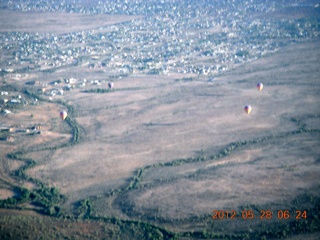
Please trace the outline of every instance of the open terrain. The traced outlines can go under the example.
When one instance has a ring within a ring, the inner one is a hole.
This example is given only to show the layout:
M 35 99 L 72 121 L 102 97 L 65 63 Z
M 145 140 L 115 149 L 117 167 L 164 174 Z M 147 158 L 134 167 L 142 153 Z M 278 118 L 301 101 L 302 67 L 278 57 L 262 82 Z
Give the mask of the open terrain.
M 4 46 L 1 50 L 1 88 L 0 195 L 1 202 L 0 236 L 7 239 L 39 236 L 45 238 L 106 239 L 279 239 L 316 239 L 319 233 L 320 184 L 320 135 L 320 83 L 318 21 L 318 8 L 304 8 L 302 12 L 294 6 L 292 16 L 283 10 L 254 15 L 250 20 L 261 21 L 255 25 L 259 41 L 243 40 L 244 29 L 236 24 L 213 26 L 202 29 L 193 14 L 188 21 L 189 34 L 183 34 L 151 36 L 162 21 L 170 27 L 169 20 L 160 18 L 156 20 L 139 16 L 68 13 L 24 12 L 5 10 L 9 20 L 0 24 Z M 266 19 L 289 18 L 289 22 L 298 19 L 300 24 L 310 11 L 313 17 L 310 23 L 316 30 L 298 25 L 305 35 L 296 35 L 292 26 L 289 38 L 277 24 L 279 35 L 264 39 L 259 29 Z M 206 45 L 204 39 L 196 40 L 211 30 L 221 44 L 209 54 L 210 44 Z M 37 25 L 32 25 L 22 19 L 35 15 Z M 58 115 L 61 110 L 67 110 L 69 116 L 63 122 Z M 174 18 L 176 30 L 183 29 L 184 22 Z M 246 114 L 243 109 L 249 103 L 252 107 L 252 114 Z M 174 42 L 186 43 L 179 51 L 167 49 L 178 49 Z M 16 38 L 25 44 L 19 53 Z M 245 42 L 241 47 L 235 45 L 237 37 Z M 265 85 L 261 92 L 256 87 L 258 81 Z M 155 55 L 162 45 L 165 52 L 159 53 L 159 60 Z M 113 88 L 107 87 L 110 82 L 115 83 Z M 66 26 L 61 19 L 69 19 Z M 214 20 L 206 15 L 205 21 Z
M 92 16 L 93 15 L 74 13 L 51 13 L 27 12 L 23 13 L 19 12 L 7 11 L 2 10 L 0 17 L 0 27 L 1 31 L 12 32 L 12 31 L 45 33 L 64 34 L 72 32 L 81 31 L 85 31 L 97 28 L 124 22 L 139 18 L 140 17 L 134 16 L 115 15 L 109 16 L 100 14 Z

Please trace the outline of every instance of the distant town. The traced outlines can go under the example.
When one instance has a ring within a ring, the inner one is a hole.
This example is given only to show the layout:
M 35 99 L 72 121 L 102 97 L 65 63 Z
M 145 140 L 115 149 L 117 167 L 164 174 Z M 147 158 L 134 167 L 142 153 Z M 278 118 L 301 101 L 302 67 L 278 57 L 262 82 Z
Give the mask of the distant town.
M 103 72 L 106 77 L 102 79 L 94 79 L 78 78 L 72 75 L 67 78 L 46 81 L 42 81 L 36 77 L 31 81 L 25 83 L 35 91 L 49 101 L 61 97 L 66 93 L 74 89 L 87 89 L 93 86 L 107 87 L 115 79 L 137 74 L 158 75 L 164 75 L 179 74 L 188 79 L 193 76 L 199 76 L 212 81 L 215 76 L 276 51 L 281 47 L 307 39 L 317 38 L 320 33 L 319 21 L 312 14 L 319 16 L 320 6 L 312 1 L 308 4 L 294 4 L 284 9 L 295 14 L 308 10 L 308 18 L 286 18 L 282 16 L 285 2 L 275 1 L 250 4 L 251 1 L 230 1 L 159 1 L 97 1 L 96 5 L 87 6 L 78 4 L 74 1 L 59 1 L 59 4 L 55 3 L 27 1 L 11 1 L 7 4 L 1 3 L 2 9 L 26 12 L 52 12 L 94 14 L 110 14 L 139 16 L 136 19 L 122 23 L 109 25 L 86 31 L 79 31 L 62 34 L 48 32 L 40 33 L 36 32 L 2 31 L 0 35 L 0 48 L 2 55 L 0 59 L 0 75 L 5 82 L 17 81 L 27 78 L 34 73 L 45 72 L 52 73 L 60 69 L 78 66 L 93 71 Z M 7 91 L 1 91 L 0 102 L 0 113 L 6 116 L 11 114 L 13 109 L 20 105 L 37 104 L 38 98 L 24 99 L 22 95 L 16 96 Z M 272 12 L 277 18 L 267 17 Z
M 274 1 L 253 5 L 248 1 L 192 1 L 159 1 L 108 1 L 103 3 L 97 0 L 97 5 L 88 7 L 78 5 L 73 1 L 59 1 L 60 4 L 43 2 L 37 3 L 33 1 L 12 1 L 6 8 L 21 11 L 41 11 L 98 14 L 114 14 L 139 15 L 143 17 L 121 24 L 107 26 L 94 30 L 75 32 L 65 34 L 14 32 L 4 32 L 0 33 L 1 53 L 11 57 L 0 58 L 0 72 L 3 77 L 10 76 L 18 79 L 26 74 L 38 71 L 55 71 L 61 68 L 74 65 L 86 66 L 90 69 L 97 68 L 111 75 L 120 76 L 126 76 L 139 73 L 150 74 L 160 74 L 183 73 L 201 74 L 213 76 L 277 50 L 281 46 L 299 41 L 299 39 L 314 38 L 318 36 L 320 32 L 319 22 L 312 18 L 306 19 L 287 19 L 281 16 L 281 10 L 278 18 L 268 18 L 268 12 L 277 12 L 283 5 L 282 1 Z M 295 4 L 287 10 L 295 14 L 296 9 L 310 7 L 314 8 L 313 12 L 319 12 L 319 4 L 312 4 L 305 6 Z M 195 62 L 198 56 L 202 56 L 203 62 Z M 259 18 L 254 18 L 252 12 L 260 13 Z

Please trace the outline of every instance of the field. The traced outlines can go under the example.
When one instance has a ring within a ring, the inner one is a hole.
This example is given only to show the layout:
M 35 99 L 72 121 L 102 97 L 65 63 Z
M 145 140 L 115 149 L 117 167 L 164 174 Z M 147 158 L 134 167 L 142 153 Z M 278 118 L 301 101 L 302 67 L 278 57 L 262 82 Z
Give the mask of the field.
M 81 14 L 49 13 L 30 12 L 26 13 L 17 12 L 2 10 L 0 18 L 0 27 L 1 31 L 10 32 L 14 31 L 27 32 L 50 33 L 63 34 L 71 32 L 91 30 L 96 28 L 119 23 L 132 20 L 138 18 L 138 17 L 119 15 L 121 16 L 114 15 L 110 16 L 100 15 L 94 15 L 96 16 Z
M 148 74 L 141 72 L 116 76 L 100 68 L 91 68 L 89 63 L 106 58 L 102 53 L 82 58 L 78 63 L 50 69 L 18 70 L 19 77 L 9 71 L 2 71 L 0 89 L 14 96 L 19 96 L 28 103 L 17 106 L 2 104 L 1 110 L 10 109 L 11 114 L 1 114 L 0 169 L 0 197 L 1 201 L 0 236 L 4 239 L 33 238 L 38 235 L 43 238 L 72 239 L 253 239 L 316 239 L 319 233 L 320 181 L 320 115 L 319 108 L 320 98 L 319 37 L 289 44 L 271 53 L 231 68 L 210 78 L 206 75 L 191 73 Z M 26 31 L 62 34 L 72 31 L 83 31 L 93 28 L 102 34 L 106 31 L 103 27 L 133 20 L 141 17 L 68 14 L 72 28 L 60 22 L 67 16 L 33 12 L 39 25 L 33 26 L 24 21 L 25 25 L 1 22 L 0 31 Z M 74 87 L 60 95 L 50 96 L 46 94 L 57 86 L 67 87 L 66 80 L 53 85 L 52 81 L 71 78 L 86 79 L 84 87 Z M 9 12 L 5 11 L 1 18 L 6 14 L 22 21 L 31 13 Z M 58 113 L 65 108 L 68 112 L 68 118 L 62 122 Z M 249 103 L 252 107 L 252 114 L 246 114 L 242 108 Z M 265 85 L 262 91 L 258 91 L 256 85 L 259 81 Z M 199 57 L 193 60 L 194 65 L 205 60 Z M 107 84 L 114 81 L 114 88 L 109 89 Z M 57 22 L 49 27 L 43 27 L 49 22 Z M 31 86 L 25 83 L 40 81 Z M 39 130 L 21 131 L 38 127 Z M 46 92 L 38 91 L 43 87 L 47 88 Z M 3 55 L 3 65 L 7 55 Z

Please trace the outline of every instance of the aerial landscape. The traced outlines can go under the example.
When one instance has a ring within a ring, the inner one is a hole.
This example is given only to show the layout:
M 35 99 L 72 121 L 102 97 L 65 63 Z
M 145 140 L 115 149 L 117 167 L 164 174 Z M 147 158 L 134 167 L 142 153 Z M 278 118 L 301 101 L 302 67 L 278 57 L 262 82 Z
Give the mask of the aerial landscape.
M 50 1 L 0 0 L 0 239 L 292 239 L 319 239 L 320 232 L 320 2 L 316 0 L 121 0 L 66 0 Z

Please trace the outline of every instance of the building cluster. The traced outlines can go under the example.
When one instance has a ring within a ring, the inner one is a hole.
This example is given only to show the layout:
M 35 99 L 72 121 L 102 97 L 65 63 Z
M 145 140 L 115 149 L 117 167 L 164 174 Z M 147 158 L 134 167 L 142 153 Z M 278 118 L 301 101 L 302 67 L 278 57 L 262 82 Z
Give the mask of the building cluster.
M 21 109 L 25 106 L 29 104 L 38 105 L 38 99 L 19 94 L 13 91 L 0 91 L 0 137 L 0 141 L 4 141 L 11 142 L 15 141 L 19 135 L 30 135 L 41 134 L 41 126 L 37 125 L 25 127 L 8 125 L 10 122 L 11 116 L 15 115 Z M 1 121 L 1 119 L 3 120 L 8 117 L 7 121 Z M 33 118 L 33 115 L 29 116 Z
M 141 17 L 131 21 L 103 26 L 98 29 L 71 32 L 64 34 L 28 32 L 5 32 L 0 30 L 0 77 L 6 81 L 12 79 L 19 81 L 31 75 L 36 76 L 38 72 L 51 73 L 64 68 L 81 67 L 89 71 L 96 71 L 101 73 L 101 79 L 90 79 L 71 77 L 55 80 L 50 82 L 39 79 L 29 81 L 25 83 L 34 87 L 41 96 L 51 100 L 56 97 L 61 98 L 68 92 L 76 88 L 93 87 L 103 85 L 113 89 L 113 79 L 138 74 L 163 75 L 178 74 L 186 74 L 185 78 L 196 75 L 204 75 L 211 79 L 223 72 L 276 51 L 281 47 L 303 39 L 311 39 L 319 36 L 320 30 L 319 16 L 313 17 L 288 17 L 280 14 L 285 10 L 293 9 L 299 12 L 299 8 L 307 9 L 314 13 L 319 11 L 319 4 L 302 5 L 296 1 L 232 0 L 213 1 L 209 0 L 161 0 L 134 0 L 130 1 L 116 0 L 95 1 L 90 6 L 83 1 L 68 0 L 50 1 L 17 0 L 13 1 L 0 2 L 0 8 L 20 11 L 61 12 L 71 13 L 139 15 Z M 39 104 L 35 97 L 25 98 L 20 95 L 13 95 L 6 91 L 0 91 L 0 109 L 1 117 L 9 116 L 19 107 L 29 104 Z M 29 134 L 35 134 L 41 131 L 36 128 L 14 129 L 1 126 L 1 132 L 25 132 Z
M 92 14 L 126 14 L 143 15 L 143 17 L 125 23 L 110 25 L 86 31 L 71 32 L 66 34 L 14 32 L 0 32 L 0 54 L 7 57 L 0 58 L 0 75 L 16 74 L 17 75 L 28 74 L 36 71 L 53 72 L 65 67 L 83 67 L 93 71 L 97 70 L 103 72 L 105 77 L 124 76 L 135 74 L 169 74 L 174 73 L 207 75 L 211 77 L 272 52 L 285 45 L 303 38 L 313 38 L 319 36 L 320 31 L 319 20 L 311 18 L 279 18 L 268 17 L 269 14 L 279 11 L 285 7 L 301 7 L 296 2 L 272 1 L 250 0 L 244 1 L 237 0 L 213 1 L 148 0 L 136 1 L 98 1 L 91 6 L 81 5 L 82 1 L 28 1 L 17 0 L 0 7 L 24 11 L 74 12 Z M 52 96 L 63 95 L 65 90 L 69 90 L 75 85 L 70 83 L 64 88 L 40 89 L 47 94 Z M 87 82 L 81 81 L 77 86 L 81 87 L 86 86 Z M 312 10 L 320 6 L 307 6 Z
M 1 91 L 0 94 L 0 113 L 6 116 L 12 113 L 12 111 L 8 109 L 13 109 L 23 104 L 28 104 L 28 102 L 24 99 L 23 99 L 21 95 L 10 95 L 8 91 Z
M 9 126 L 11 127 L 5 126 L 1 126 L 0 124 L 0 141 L 14 142 L 18 136 L 22 134 L 31 135 L 41 134 L 41 125 L 38 125 L 24 128 L 20 127 L 15 127 Z
M 53 100 L 54 97 L 63 96 L 67 92 L 69 92 L 75 89 L 79 89 L 92 86 L 103 86 L 106 88 L 111 88 L 110 84 L 114 82 L 109 82 L 105 80 L 96 80 L 98 79 L 88 81 L 88 80 L 84 78 L 80 79 L 75 78 L 71 77 L 72 78 L 67 78 L 55 80 L 50 82 L 51 83 L 43 83 L 34 81 L 28 82 L 27 83 L 27 84 L 37 86 L 37 93 L 42 95 L 43 96 L 47 96 L 49 100 Z
M 102 13 L 111 14 L 126 14 L 143 15 L 143 17 L 129 22 L 101 27 L 98 31 L 93 30 L 73 32 L 66 34 L 40 33 L 4 32 L 0 33 L 0 51 L 7 57 L 0 59 L 0 74 L 29 73 L 36 71 L 46 71 L 51 72 L 70 66 L 81 66 L 93 70 L 97 69 L 104 72 L 106 76 L 127 76 L 133 74 L 168 74 L 175 73 L 215 75 L 246 62 L 251 61 L 271 52 L 277 51 L 278 48 L 300 39 L 319 37 L 320 28 L 317 20 L 309 18 L 271 18 L 267 16 L 286 7 L 300 7 L 294 0 L 292 4 L 282 1 L 263 1 L 259 0 L 249 1 L 236 0 L 214 1 L 203 0 L 175 1 L 142 0 L 130 1 L 98 1 L 92 6 L 81 5 L 81 1 L 29 1 L 31 0 L 7 3 L 6 8 L 24 11 L 47 11 L 54 12 L 58 11 L 94 14 Z M 61 94 L 58 89 L 50 94 Z M 307 6 L 311 8 L 317 8 L 320 6 Z M 265 13 L 265 17 L 258 17 Z

